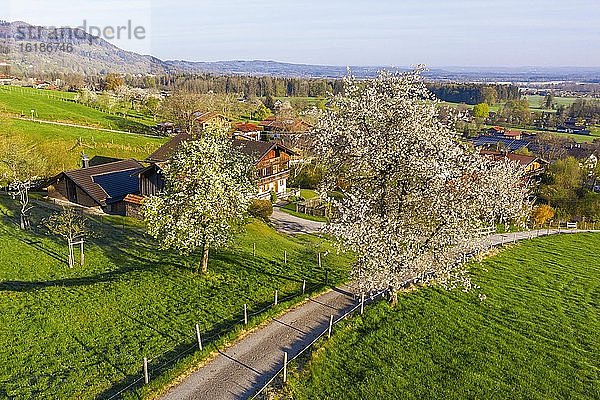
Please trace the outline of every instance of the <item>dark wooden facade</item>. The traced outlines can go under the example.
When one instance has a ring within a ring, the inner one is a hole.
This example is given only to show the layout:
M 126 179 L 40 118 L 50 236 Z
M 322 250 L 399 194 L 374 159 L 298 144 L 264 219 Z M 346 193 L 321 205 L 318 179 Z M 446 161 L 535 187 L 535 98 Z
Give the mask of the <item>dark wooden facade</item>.
M 157 195 L 164 187 L 164 180 L 162 176 L 160 167 L 156 164 L 152 164 L 152 165 L 142 170 L 139 175 L 139 185 L 140 183 L 139 191 L 140 195 L 146 197 Z

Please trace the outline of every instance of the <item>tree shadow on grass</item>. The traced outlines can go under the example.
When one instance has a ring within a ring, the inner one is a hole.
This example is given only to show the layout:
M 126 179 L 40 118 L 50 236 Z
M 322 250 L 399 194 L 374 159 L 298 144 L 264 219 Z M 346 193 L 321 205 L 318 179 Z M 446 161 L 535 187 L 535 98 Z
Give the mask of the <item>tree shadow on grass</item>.
M 149 370 L 150 380 L 154 379 L 164 373 L 178 362 L 191 355 L 199 349 L 192 330 L 190 330 L 188 341 L 179 344 L 171 350 L 165 352 L 159 356 L 149 360 Z M 125 393 L 131 394 L 143 386 L 143 380 L 141 379 L 143 372 L 141 368 L 142 360 L 140 360 L 140 368 L 137 373 L 129 374 L 125 375 L 122 379 L 112 384 L 111 387 L 99 394 L 95 399 L 101 399 L 122 398 L 121 391 Z M 243 316 L 239 314 L 212 326 L 210 330 L 202 332 L 203 344 L 205 347 L 213 343 L 232 331 L 237 326 L 242 326 L 243 322 Z

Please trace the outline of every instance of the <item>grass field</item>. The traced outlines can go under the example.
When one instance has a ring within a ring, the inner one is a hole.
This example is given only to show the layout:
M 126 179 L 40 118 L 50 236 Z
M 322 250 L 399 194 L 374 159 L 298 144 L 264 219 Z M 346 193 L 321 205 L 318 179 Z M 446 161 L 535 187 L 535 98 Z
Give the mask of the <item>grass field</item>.
M 52 175 L 64 170 L 76 168 L 80 165 L 81 153 L 84 152 L 91 157 L 98 155 L 120 158 L 134 158 L 143 160 L 151 153 L 167 140 L 167 138 L 130 134 L 121 134 L 90 129 L 53 125 L 21 120 L 7 120 L 2 124 L 4 128 L 0 132 L 0 138 L 12 139 L 18 138 L 27 143 L 35 145 L 41 156 L 47 160 L 49 165 L 48 175 Z
M 154 124 L 148 116 L 129 110 L 127 111 L 126 116 L 109 114 L 99 110 L 74 102 L 75 94 L 46 90 L 5 86 L 0 86 L 0 111 L 31 117 L 31 110 L 35 110 L 35 118 L 43 120 L 71 123 L 93 127 L 145 133 L 150 132 L 150 127 Z
M 208 275 L 196 276 L 197 258 L 185 259 L 170 252 L 157 250 L 154 242 L 135 231 L 97 222 L 90 223 L 94 234 L 86 246 L 86 265 L 69 269 L 66 263 L 66 243 L 46 235 L 37 227 L 32 233 L 22 233 L 14 225 L 14 218 L 9 210 L 15 207 L 6 197 L 0 197 L 0 349 L 0 398 L 23 399 L 89 399 L 106 397 L 140 374 L 142 357 L 151 358 L 151 367 L 179 352 L 182 346 L 193 346 L 193 325 L 198 322 L 204 335 L 226 332 L 229 324 L 239 321 L 244 302 L 253 311 L 271 303 L 274 290 L 279 289 L 280 298 L 301 288 L 303 277 L 310 282 L 322 282 L 328 269 L 331 282 L 345 279 L 349 257 L 337 255 L 323 239 L 312 236 L 293 237 L 280 235 L 261 222 L 253 221 L 231 249 L 211 252 Z M 320 270 L 317 264 L 316 253 L 330 250 Z M 33 218 L 36 225 L 47 212 L 36 207 Z M 283 250 L 288 251 L 288 265 L 283 264 Z M 256 257 L 252 252 L 252 243 L 256 243 Z M 154 373 L 153 382 L 161 382 Z
M 526 98 L 529 102 L 531 109 L 535 109 L 537 111 L 542 111 L 555 112 L 555 110 L 550 110 L 542 108 L 541 104 L 545 96 L 537 95 L 527 95 Z M 578 99 L 575 97 L 554 97 L 554 103 L 558 105 L 562 105 L 567 107 L 574 103 Z
M 600 234 L 579 234 L 535 239 L 507 249 L 480 264 L 472 266 L 474 282 L 482 287 L 467 293 L 432 288 L 422 289 L 402 295 L 396 309 L 382 302 L 367 309 L 365 314 L 336 326 L 332 340 L 321 343 L 322 347 L 314 353 L 303 372 L 293 374 L 281 398 L 290 399 L 591 399 L 600 399 L 600 265 L 598 261 Z M 478 297 L 481 293 L 488 297 L 482 301 Z

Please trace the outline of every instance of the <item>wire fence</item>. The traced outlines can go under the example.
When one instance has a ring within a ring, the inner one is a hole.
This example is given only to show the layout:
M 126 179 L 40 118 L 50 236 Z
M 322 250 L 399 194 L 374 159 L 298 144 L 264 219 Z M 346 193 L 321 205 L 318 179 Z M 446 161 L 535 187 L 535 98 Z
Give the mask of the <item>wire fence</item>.
M 288 365 L 310 349 L 322 338 L 326 335 L 330 335 L 332 327 L 355 313 L 360 309 L 362 314 L 364 306 L 380 300 L 389 294 L 389 289 L 384 289 L 370 296 L 366 301 L 362 299 L 354 306 L 342 315 L 337 318 L 332 318 L 330 325 L 313 340 L 292 357 L 288 359 L 286 354 L 282 365 L 267 382 L 258 389 L 250 399 L 252 400 L 266 398 L 264 395 L 268 388 L 274 384 L 275 380 L 283 374 L 283 383 L 285 383 L 286 379 Z M 586 228 L 580 227 L 573 223 L 565 224 L 562 227 L 560 223 L 554 228 L 549 227 L 521 232 L 507 233 L 496 236 L 500 239 L 489 243 L 489 248 L 501 246 L 523 240 L 560 233 L 566 233 L 580 229 L 590 230 L 595 229 L 595 224 L 583 225 Z M 417 284 L 422 282 L 426 282 L 430 279 L 435 278 L 435 272 L 426 272 L 414 278 L 404 281 L 400 286 L 406 288 L 413 284 Z M 465 253 L 462 259 L 456 262 L 466 262 L 477 256 L 480 252 Z M 481 234 L 490 235 L 494 232 L 492 229 L 484 229 Z
M 387 289 L 378 292 L 369 296 L 370 298 L 362 300 L 357 304 L 340 316 L 336 318 L 332 318 L 329 326 L 323 331 L 313 340 L 303 348 L 290 359 L 285 358 L 282 367 L 276 371 L 274 375 L 261 387 L 258 389 L 250 399 L 256 399 L 265 392 L 268 387 L 272 385 L 275 380 L 283 373 L 285 375 L 287 371 L 287 365 L 295 360 L 311 348 L 322 338 L 326 335 L 330 336 L 333 327 L 343 320 L 354 314 L 357 310 L 362 309 L 366 305 L 382 299 L 389 292 Z M 404 284 L 408 285 L 412 280 L 407 280 Z
M 104 398 L 108 400 L 120 398 L 125 393 L 141 388 L 144 384 L 148 384 L 153 378 L 157 378 L 186 357 L 196 352 L 202 351 L 201 349 L 216 342 L 223 337 L 229 334 L 237 328 L 244 328 L 251 324 L 251 318 L 259 316 L 276 307 L 280 304 L 296 299 L 303 298 L 306 294 L 313 293 L 327 286 L 326 282 L 308 282 L 303 280 L 300 287 L 296 291 L 280 296 L 279 290 L 274 292 L 274 301 L 268 305 L 252 310 L 245 304 L 239 313 L 237 319 L 230 321 L 224 320 L 218 321 L 213 325 L 219 327 L 208 334 L 196 335 L 197 334 L 190 335 L 186 341 L 179 345 L 176 354 L 169 354 L 168 359 L 163 359 L 160 355 L 154 358 L 140 360 L 142 366 L 137 374 L 128 381 L 122 384 L 125 385 Z M 191 321 L 190 326 L 195 326 Z

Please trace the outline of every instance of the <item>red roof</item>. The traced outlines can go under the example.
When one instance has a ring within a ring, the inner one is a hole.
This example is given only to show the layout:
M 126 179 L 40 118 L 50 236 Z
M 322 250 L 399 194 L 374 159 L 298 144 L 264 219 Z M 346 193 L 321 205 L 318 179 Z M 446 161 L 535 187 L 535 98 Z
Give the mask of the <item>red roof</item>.
M 506 153 L 494 151 L 486 150 L 481 150 L 480 153 L 481 155 L 486 156 L 493 160 L 500 161 L 504 159 L 508 159 L 512 161 L 516 161 L 517 162 L 524 167 L 528 166 L 530 164 L 534 161 L 539 159 L 537 157 L 517 154 L 513 153 Z
M 126 202 L 134 204 L 141 205 L 143 200 L 144 200 L 144 197 L 132 194 L 127 194 L 124 198 L 123 200 Z
M 245 133 L 254 132 L 260 131 L 261 129 L 259 126 L 251 123 L 236 123 L 235 127 L 237 131 Z
M 495 126 L 490 129 L 492 129 L 496 131 L 496 132 L 500 132 L 504 131 L 504 128 L 499 126 Z

